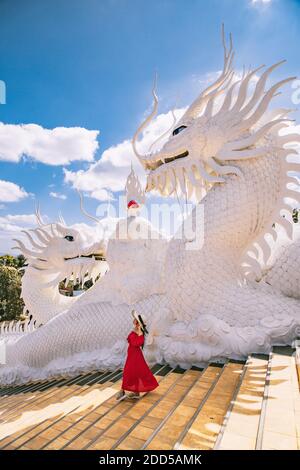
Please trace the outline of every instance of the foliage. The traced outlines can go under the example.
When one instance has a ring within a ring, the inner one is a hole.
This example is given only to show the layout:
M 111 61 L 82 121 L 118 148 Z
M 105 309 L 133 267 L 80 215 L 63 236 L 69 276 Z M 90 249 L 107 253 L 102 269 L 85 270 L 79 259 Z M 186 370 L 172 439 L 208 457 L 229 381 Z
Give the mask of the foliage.
M 17 269 L 24 267 L 26 260 L 24 256 L 24 255 L 21 254 L 15 257 L 11 255 L 7 254 L 6 255 L 0 256 L 0 266 L 7 266 L 14 267 Z
M 21 289 L 21 275 L 15 267 L 4 265 L 0 265 L 0 321 L 9 320 L 18 320 L 23 312 L 24 302 L 20 299 Z
M 293 209 L 292 216 L 293 221 L 294 223 L 298 223 L 299 221 L 299 215 L 300 209 Z
M 64 280 L 60 282 L 59 287 L 60 292 L 65 295 L 73 296 L 74 291 L 80 291 L 84 290 L 85 291 L 92 287 L 94 284 L 92 280 L 88 280 L 84 282 L 83 286 L 80 285 L 82 284 L 76 284 L 74 285 L 73 281 L 69 281 L 67 286 L 65 286 L 65 280 Z M 99 279 L 99 275 L 95 280 L 95 282 Z

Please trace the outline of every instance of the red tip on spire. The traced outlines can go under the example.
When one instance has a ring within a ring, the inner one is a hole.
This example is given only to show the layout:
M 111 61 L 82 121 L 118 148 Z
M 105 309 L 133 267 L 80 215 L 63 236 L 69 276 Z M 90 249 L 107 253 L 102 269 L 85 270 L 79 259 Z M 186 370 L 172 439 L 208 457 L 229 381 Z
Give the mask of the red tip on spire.
M 127 205 L 128 210 L 130 207 L 137 207 L 135 208 L 139 207 L 139 205 L 135 200 L 131 200 Z

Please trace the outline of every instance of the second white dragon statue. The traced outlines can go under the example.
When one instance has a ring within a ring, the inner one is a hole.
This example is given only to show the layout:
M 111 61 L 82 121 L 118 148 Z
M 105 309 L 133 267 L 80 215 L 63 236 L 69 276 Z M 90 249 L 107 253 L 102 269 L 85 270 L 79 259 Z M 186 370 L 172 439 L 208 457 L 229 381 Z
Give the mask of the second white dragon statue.
M 188 198 L 197 197 L 198 201 L 187 220 L 197 238 L 199 203 L 204 210 L 202 247 L 192 249 L 193 239 L 176 234 L 169 240 L 153 235 L 155 231 L 149 223 L 136 214 L 128 214 L 127 225 L 143 226 L 150 236 L 111 237 L 106 252 L 110 271 L 79 298 L 54 311 L 51 319 L 41 318 L 43 325 L 35 330 L 6 342 L 6 364 L 0 367 L 0 383 L 4 384 L 44 378 L 66 373 L 71 374 L 99 367 L 111 368 L 122 366 L 126 345 L 125 339 L 131 327 L 130 311 L 133 307 L 148 318 L 150 333 L 145 350 L 149 360 L 159 361 L 186 366 L 229 357 L 239 358 L 253 352 L 268 352 L 273 344 L 290 344 L 300 333 L 300 242 L 293 242 L 272 264 L 268 264 L 272 251 L 271 238 L 276 239 L 279 229 L 292 237 L 291 210 L 298 204 L 300 193 L 294 173 L 299 171 L 299 157 L 295 148 L 300 139 L 288 117 L 289 109 L 268 109 L 279 89 L 295 77 L 284 79 L 266 89 L 267 79 L 281 63 L 276 64 L 263 71 L 253 87 L 253 77 L 261 71 L 262 66 L 237 77 L 232 68 L 233 50 L 231 38 L 228 49 L 223 36 L 224 54 L 224 69 L 217 80 L 200 94 L 173 129 L 168 139 L 161 149 L 146 155 L 139 154 L 137 138 L 157 112 L 158 101 L 154 90 L 154 110 L 133 137 L 133 149 L 147 173 L 147 191 L 159 191 L 161 195 L 183 194 Z M 77 236 L 57 224 L 54 237 L 62 239 L 71 236 L 64 244 L 74 245 Z M 41 242 L 45 244 L 54 234 L 40 232 Z M 39 261 L 33 250 L 28 257 L 35 257 L 37 267 L 43 268 L 45 261 Z M 95 250 L 87 247 L 81 252 L 85 256 Z M 80 257 L 75 249 L 68 258 Z M 75 269 L 70 266 L 68 274 Z

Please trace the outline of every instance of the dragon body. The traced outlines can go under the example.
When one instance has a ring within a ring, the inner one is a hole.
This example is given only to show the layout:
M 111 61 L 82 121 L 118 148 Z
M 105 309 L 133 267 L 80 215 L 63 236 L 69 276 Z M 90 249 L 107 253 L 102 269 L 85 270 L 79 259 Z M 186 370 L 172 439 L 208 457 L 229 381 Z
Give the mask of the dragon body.
M 126 346 L 125 338 L 131 327 L 130 309 L 134 308 L 146 316 L 150 332 L 145 350 L 148 359 L 186 366 L 229 357 L 243 357 L 252 352 L 268 352 L 273 344 L 289 344 L 300 334 L 299 271 L 299 241 L 291 242 L 278 257 L 274 256 L 270 239 L 276 240 L 280 229 L 292 239 L 291 211 L 299 201 L 299 189 L 295 175 L 299 167 L 299 158 L 295 146 L 300 140 L 287 116 L 289 111 L 285 109 L 268 109 L 279 89 L 295 77 L 288 78 L 266 88 L 267 80 L 279 63 L 265 70 L 253 86 L 251 81 L 261 68 L 249 72 L 237 78 L 232 70 L 233 50 L 231 41 L 228 50 L 224 42 L 224 70 L 215 82 L 200 94 L 173 128 L 165 144 L 157 151 L 142 156 L 138 150 L 138 136 L 157 112 L 157 98 L 154 90 L 154 110 L 133 137 L 133 149 L 147 173 L 147 191 L 157 191 L 163 196 L 181 195 L 198 201 L 180 229 L 170 240 L 155 236 L 153 226 L 139 216 L 129 216 L 126 222 L 129 227 L 144 227 L 143 236 L 112 237 L 107 246 L 108 273 L 74 303 L 63 305 L 38 329 L 7 343 L 5 365 L 0 368 L 0 383 L 9 383 L 37 379 L 65 373 L 76 373 L 98 367 L 116 367 L 122 365 Z M 274 262 L 267 264 L 272 254 Z

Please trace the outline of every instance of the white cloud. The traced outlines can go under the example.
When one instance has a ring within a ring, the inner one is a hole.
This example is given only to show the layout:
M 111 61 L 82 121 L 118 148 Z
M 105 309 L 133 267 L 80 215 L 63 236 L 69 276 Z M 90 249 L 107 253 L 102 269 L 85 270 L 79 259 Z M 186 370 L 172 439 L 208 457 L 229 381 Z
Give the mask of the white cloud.
M 35 214 L 31 214 L 11 215 L 9 214 L 3 217 L 0 217 L 0 223 L 3 223 L 3 221 L 14 224 L 14 225 L 31 226 L 35 226 L 37 222 Z
M 21 230 L 28 229 L 36 226 L 36 216 L 33 214 L 29 214 L 11 215 L 9 214 L 5 216 L 0 216 L 0 254 L 7 253 L 14 253 L 11 249 L 16 244 L 13 240 L 13 238 L 17 238 L 21 240 L 26 241 L 24 236 L 21 232 Z
M 8 181 L 0 180 L 0 201 L 3 202 L 16 202 L 27 197 L 28 197 L 28 193 L 22 188 L 16 184 L 12 182 Z
M 9 214 L 5 216 L 0 216 L 0 231 L 13 232 L 18 232 L 26 228 L 27 229 L 36 226 L 37 222 L 36 221 L 36 217 L 34 214 L 12 215 Z
M 15 162 L 20 161 L 24 155 L 37 161 L 50 165 L 65 165 L 77 160 L 93 161 L 95 152 L 98 148 L 97 138 L 99 131 L 76 127 L 64 128 L 66 127 L 59 127 L 52 129 L 47 129 L 35 124 L 27 124 L 17 125 L 0 123 L 0 160 Z
M 145 180 L 145 174 L 132 149 L 131 140 L 127 139 L 120 143 L 107 149 L 103 153 L 100 160 L 95 163 L 91 164 L 88 170 L 80 170 L 76 172 L 64 169 L 65 177 L 65 182 L 71 184 L 73 188 L 87 192 L 90 197 L 103 201 L 111 198 L 110 192 L 124 191 L 124 189 L 127 177 L 130 171 L 131 164 L 133 164 L 135 171 L 143 183 Z M 159 115 L 144 131 L 141 139 L 138 145 L 140 152 L 147 152 L 151 144 L 171 126 L 172 122 L 172 115 L 169 111 L 168 113 Z M 177 119 L 181 117 L 185 109 L 176 109 L 175 112 Z M 160 146 L 167 137 L 161 141 Z
M 110 201 L 114 200 L 113 194 L 105 189 L 99 189 L 92 191 L 89 196 L 100 201 Z
M 67 198 L 67 196 L 63 194 L 55 192 L 50 192 L 49 195 L 54 198 L 64 200 L 68 199 Z
M 251 3 L 254 4 L 267 4 L 271 3 L 272 0 L 251 0 Z

